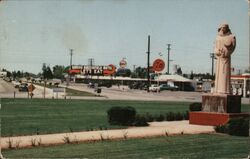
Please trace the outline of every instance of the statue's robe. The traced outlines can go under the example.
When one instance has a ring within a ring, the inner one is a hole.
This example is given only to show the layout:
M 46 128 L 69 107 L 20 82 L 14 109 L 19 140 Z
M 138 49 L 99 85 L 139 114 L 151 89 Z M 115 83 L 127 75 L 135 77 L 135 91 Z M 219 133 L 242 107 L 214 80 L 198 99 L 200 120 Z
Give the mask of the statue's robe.
M 235 48 L 236 44 L 236 40 L 235 36 L 231 34 L 231 32 L 226 33 L 228 34 L 224 34 L 220 31 L 217 36 L 216 39 L 215 43 L 215 47 L 214 51 L 217 59 L 216 66 L 216 72 L 215 85 L 215 91 L 213 92 L 220 94 L 231 94 L 231 86 L 230 82 L 231 74 L 231 55 L 233 52 Z

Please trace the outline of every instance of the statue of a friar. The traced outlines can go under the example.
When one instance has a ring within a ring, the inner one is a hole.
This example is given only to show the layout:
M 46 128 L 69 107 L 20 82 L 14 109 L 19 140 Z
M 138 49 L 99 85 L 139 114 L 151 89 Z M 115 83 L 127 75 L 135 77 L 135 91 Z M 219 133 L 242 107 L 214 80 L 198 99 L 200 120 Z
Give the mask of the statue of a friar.
M 234 35 L 232 34 L 228 24 L 222 24 L 218 29 L 218 33 L 216 38 L 214 52 L 216 56 L 217 60 L 216 65 L 216 69 L 215 88 L 214 93 L 219 94 L 231 94 L 231 85 L 230 81 L 231 75 L 231 55 L 234 51 L 236 46 L 236 39 Z

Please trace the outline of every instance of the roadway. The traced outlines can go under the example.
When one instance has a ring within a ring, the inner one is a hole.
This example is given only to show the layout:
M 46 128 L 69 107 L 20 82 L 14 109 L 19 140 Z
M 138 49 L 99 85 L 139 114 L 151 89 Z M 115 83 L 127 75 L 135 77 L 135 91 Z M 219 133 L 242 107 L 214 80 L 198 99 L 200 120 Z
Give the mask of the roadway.
M 197 102 L 201 102 L 202 96 L 203 93 L 197 92 L 172 91 L 163 91 L 159 93 L 155 92 L 148 92 L 144 90 L 138 90 L 130 89 L 126 86 L 117 86 L 115 85 L 110 88 L 102 87 L 101 86 L 102 91 L 100 95 L 101 96 L 92 97 L 68 96 L 65 98 L 70 99 L 83 99 L 106 100 L 131 100 L 154 101 L 180 101 Z M 15 97 L 18 98 L 28 98 L 28 93 L 26 92 L 20 92 L 16 89 L 12 83 L 4 81 L 3 79 L 0 79 L 0 97 L 5 98 L 13 98 L 14 96 L 14 91 L 15 93 Z M 84 91 L 92 93 L 96 93 L 93 88 L 89 88 L 86 84 L 72 83 L 67 87 L 77 90 Z M 34 97 L 32 98 L 43 98 L 44 96 L 44 88 L 40 86 L 36 86 L 36 89 L 32 92 L 34 93 Z M 53 93 L 51 89 L 46 89 L 45 93 L 45 97 L 47 98 L 51 98 L 56 97 Z M 242 98 L 242 103 L 249 104 L 249 98 Z M 64 96 L 59 94 L 59 98 L 64 98 Z M 59 86 L 66 87 L 64 83 Z
M 14 88 L 14 84 L 10 82 L 7 82 L 0 78 L 0 97 L 3 98 L 14 98 L 15 95 L 15 98 L 28 98 L 28 92 L 21 92 L 17 89 L 19 88 Z M 36 98 L 43 98 L 44 94 L 44 91 L 42 87 L 36 86 L 35 90 L 33 91 L 34 95 L 33 97 Z M 51 97 L 52 95 L 51 96 L 51 91 L 48 89 L 46 89 L 45 94 L 46 92 L 46 97 Z

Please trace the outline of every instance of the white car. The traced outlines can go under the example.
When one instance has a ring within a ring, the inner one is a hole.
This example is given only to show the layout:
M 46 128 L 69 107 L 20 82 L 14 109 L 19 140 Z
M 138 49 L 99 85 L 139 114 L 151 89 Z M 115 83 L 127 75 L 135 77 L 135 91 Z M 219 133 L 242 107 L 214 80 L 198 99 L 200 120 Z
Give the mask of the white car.
M 154 84 L 149 87 L 149 91 L 156 92 L 160 92 L 160 87 Z

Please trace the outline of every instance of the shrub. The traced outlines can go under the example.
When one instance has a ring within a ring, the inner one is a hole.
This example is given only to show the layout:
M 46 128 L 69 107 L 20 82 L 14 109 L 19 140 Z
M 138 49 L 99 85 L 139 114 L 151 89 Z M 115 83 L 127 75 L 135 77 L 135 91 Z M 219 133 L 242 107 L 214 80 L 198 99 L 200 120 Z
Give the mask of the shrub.
M 135 122 L 134 121 L 134 126 L 148 126 L 149 124 L 147 122 L 146 117 L 138 115 L 136 115 Z
M 241 136 L 249 136 L 249 118 L 233 118 L 235 119 L 230 119 L 230 120 L 227 124 L 218 126 L 215 127 L 215 131 L 221 133 L 226 133 L 230 135 Z
M 196 103 L 191 103 L 189 106 L 189 110 L 192 111 L 201 111 L 202 107 L 202 103 L 194 102 Z
M 175 114 L 175 120 L 178 121 L 183 120 L 183 114 L 179 112 L 178 112 L 176 113 Z
M 136 115 L 136 111 L 133 107 L 127 106 L 129 107 L 114 107 L 110 108 L 107 112 L 108 116 L 108 122 L 112 125 L 121 125 L 126 126 L 133 125 L 133 124 L 135 120 Z
M 154 117 L 150 114 L 147 112 L 145 116 L 147 122 L 151 122 L 154 121 Z
M 167 113 L 166 114 L 166 118 L 164 118 L 168 121 L 174 121 L 175 119 L 175 114 L 173 112 L 169 112 Z
M 227 129 L 226 125 L 218 125 L 220 126 L 215 126 L 215 131 L 219 133 L 227 133 Z
M 228 134 L 232 135 L 241 136 L 249 136 L 249 119 L 243 118 L 234 118 L 236 119 L 231 119 L 228 123 Z
M 183 119 L 185 120 L 189 120 L 189 111 L 187 111 L 183 113 Z
M 155 117 L 155 121 L 164 121 L 164 115 L 160 114 L 161 115 L 156 115 Z

